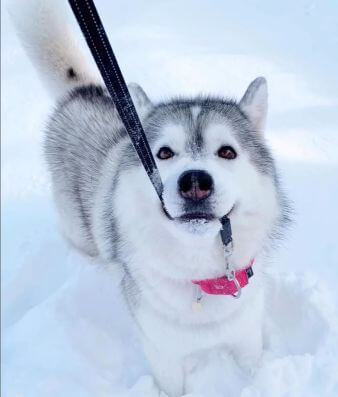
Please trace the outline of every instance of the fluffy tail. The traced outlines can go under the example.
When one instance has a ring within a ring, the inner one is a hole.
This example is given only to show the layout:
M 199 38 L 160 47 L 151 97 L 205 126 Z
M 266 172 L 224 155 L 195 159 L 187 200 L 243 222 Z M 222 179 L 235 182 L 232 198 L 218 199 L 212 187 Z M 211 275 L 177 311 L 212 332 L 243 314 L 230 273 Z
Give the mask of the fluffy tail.
M 47 88 L 54 97 L 59 97 L 65 94 L 69 90 L 79 85 L 94 83 L 98 83 L 101 81 L 98 74 L 94 68 L 88 66 L 86 58 L 81 51 L 79 46 L 76 42 L 74 35 L 68 24 L 65 11 L 60 5 L 67 6 L 64 2 L 53 0 L 10 0 L 8 3 L 8 10 L 11 16 L 19 37 L 28 55 L 36 67 L 41 78 Z

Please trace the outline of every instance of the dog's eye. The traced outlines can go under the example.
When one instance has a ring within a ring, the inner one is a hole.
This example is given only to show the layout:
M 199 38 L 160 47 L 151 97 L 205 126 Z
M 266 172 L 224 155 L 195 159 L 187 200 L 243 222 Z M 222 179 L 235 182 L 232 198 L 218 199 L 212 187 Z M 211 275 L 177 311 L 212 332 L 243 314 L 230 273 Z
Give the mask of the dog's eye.
M 232 147 L 228 146 L 222 146 L 218 151 L 217 153 L 219 157 L 229 160 L 235 159 L 237 156 L 236 152 L 235 151 Z
M 157 156 L 159 159 L 164 160 L 171 158 L 174 156 L 174 152 L 168 147 L 163 147 L 158 151 Z

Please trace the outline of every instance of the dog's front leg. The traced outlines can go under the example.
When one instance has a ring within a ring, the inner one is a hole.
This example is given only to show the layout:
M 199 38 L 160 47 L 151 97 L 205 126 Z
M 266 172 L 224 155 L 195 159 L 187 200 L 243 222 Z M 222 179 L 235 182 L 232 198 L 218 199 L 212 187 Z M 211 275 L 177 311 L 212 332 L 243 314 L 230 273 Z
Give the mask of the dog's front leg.
M 159 350 L 148 341 L 143 343 L 145 353 L 147 357 L 152 370 L 153 375 L 160 389 L 167 393 L 168 397 L 182 397 L 184 390 L 184 376 L 183 365 L 181 361 L 177 358 L 169 356 Z

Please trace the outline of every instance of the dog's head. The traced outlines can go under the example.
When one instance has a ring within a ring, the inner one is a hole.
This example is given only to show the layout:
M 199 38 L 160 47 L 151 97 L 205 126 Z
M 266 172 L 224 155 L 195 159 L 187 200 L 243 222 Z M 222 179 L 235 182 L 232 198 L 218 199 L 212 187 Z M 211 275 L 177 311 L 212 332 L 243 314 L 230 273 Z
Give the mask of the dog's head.
M 265 78 L 257 78 L 250 85 L 239 103 L 229 100 L 202 98 L 190 100 L 179 99 L 153 106 L 140 88 L 134 85 L 132 87 L 133 96 L 141 115 L 147 114 L 144 120 L 145 129 L 150 141 L 153 154 L 156 160 L 163 182 L 163 198 L 167 210 L 177 225 L 190 225 L 187 230 L 203 230 L 211 222 L 217 221 L 224 215 L 244 211 L 253 213 L 257 211 L 257 206 L 266 195 L 266 179 L 274 183 L 274 164 L 264 142 L 263 133 L 267 111 L 267 86 Z

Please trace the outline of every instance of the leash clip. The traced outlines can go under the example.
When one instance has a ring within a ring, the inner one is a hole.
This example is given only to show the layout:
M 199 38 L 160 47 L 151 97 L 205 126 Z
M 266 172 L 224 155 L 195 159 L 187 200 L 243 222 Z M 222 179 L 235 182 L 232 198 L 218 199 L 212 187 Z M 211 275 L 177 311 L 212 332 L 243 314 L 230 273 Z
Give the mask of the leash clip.
M 236 287 L 237 291 L 236 293 L 231 295 L 232 297 L 236 299 L 240 298 L 241 294 L 241 287 L 236 277 L 235 270 L 230 263 L 230 257 L 233 252 L 233 247 L 232 232 L 230 220 L 226 215 L 221 220 L 222 227 L 220 232 L 221 238 L 223 245 L 224 254 L 226 265 L 225 275 L 229 281 L 233 281 Z
M 224 256 L 227 261 L 228 259 L 232 254 L 233 252 L 233 241 L 231 240 L 228 244 L 224 245 L 223 244 Z
M 226 264 L 225 274 L 226 278 L 230 281 L 233 281 L 236 287 L 237 291 L 236 293 L 231 295 L 233 298 L 238 299 L 240 298 L 242 289 L 236 277 L 235 270 L 230 263 L 229 259 L 233 251 L 233 244 L 232 240 L 226 245 L 224 245 L 224 253 Z

